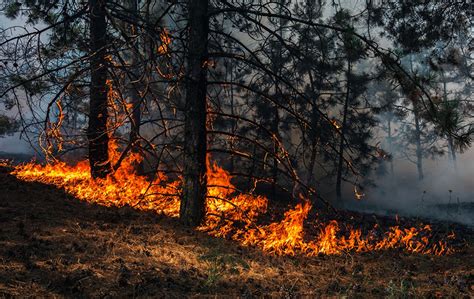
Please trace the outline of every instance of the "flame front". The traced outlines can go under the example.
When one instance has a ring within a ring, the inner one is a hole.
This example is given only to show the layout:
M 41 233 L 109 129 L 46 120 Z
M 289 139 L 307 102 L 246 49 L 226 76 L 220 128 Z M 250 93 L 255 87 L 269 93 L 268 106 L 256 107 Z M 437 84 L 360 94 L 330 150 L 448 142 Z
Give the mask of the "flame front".
M 213 236 L 233 239 L 244 245 L 260 247 L 265 252 L 281 255 L 291 255 L 302 254 L 310 256 L 321 254 L 338 254 L 349 251 L 362 252 L 399 248 L 411 252 L 439 255 L 453 253 L 452 249 L 443 240 L 433 244 L 430 240 L 432 234 L 430 226 L 405 228 L 394 226 L 384 232 L 377 226 L 363 234 L 361 229 L 343 226 L 334 219 L 325 224 L 319 222 L 317 227 L 308 228 L 318 233 L 310 241 L 305 235 L 305 224 L 312 206 L 305 200 L 286 212 L 282 220 L 265 225 L 258 223 L 259 217 L 267 213 L 268 198 L 249 194 L 239 193 L 231 182 L 231 175 L 215 163 L 208 162 L 208 186 L 207 215 L 204 223 L 199 229 Z M 133 154 L 122 161 L 121 168 L 105 179 L 91 179 L 88 162 L 83 161 L 74 166 L 70 166 L 62 162 L 55 162 L 44 166 L 32 163 L 16 167 L 12 174 L 25 181 L 37 181 L 63 188 L 69 193 L 81 200 L 106 206 L 122 207 L 127 205 L 140 210 L 152 211 L 174 217 L 179 215 L 179 199 L 181 184 L 179 180 L 171 181 L 163 173 L 157 173 L 153 181 L 135 174 L 133 166 L 139 158 Z M 118 157 L 116 146 L 111 146 L 111 155 L 113 159 Z M 448 238 L 454 238 L 453 234 Z

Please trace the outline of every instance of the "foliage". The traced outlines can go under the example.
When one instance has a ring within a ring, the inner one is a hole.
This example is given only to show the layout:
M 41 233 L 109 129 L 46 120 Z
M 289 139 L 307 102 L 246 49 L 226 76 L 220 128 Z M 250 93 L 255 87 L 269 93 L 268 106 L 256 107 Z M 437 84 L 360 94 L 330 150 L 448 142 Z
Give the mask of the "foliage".
M 7 116 L 3 115 L 0 114 L 0 138 L 5 136 L 6 135 L 11 135 L 19 129 L 19 122 Z

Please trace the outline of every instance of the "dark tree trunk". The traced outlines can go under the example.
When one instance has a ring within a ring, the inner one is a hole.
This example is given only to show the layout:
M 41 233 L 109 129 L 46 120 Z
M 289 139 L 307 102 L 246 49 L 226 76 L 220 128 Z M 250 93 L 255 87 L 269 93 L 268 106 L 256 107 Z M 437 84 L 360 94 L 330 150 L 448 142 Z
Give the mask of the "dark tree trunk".
M 278 140 L 275 140 L 273 146 L 273 153 L 274 155 L 272 169 L 272 183 L 271 196 L 274 200 L 275 199 L 277 195 L 278 173 L 278 158 L 277 160 L 279 149 L 279 145 L 277 141 Z M 279 125 L 280 121 L 278 108 L 275 104 L 273 114 L 272 132 L 275 136 L 275 138 L 279 139 Z M 282 98 L 279 95 L 278 99 Z M 278 85 L 277 88 L 278 90 Z
M 90 107 L 88 125 L 89 159 L 91 170 L 91 174 L 93 178 L 104 178 L 111 170 L 111 165 L 108 154 L 108 146 L 109 138 L 107 130 L 107 120 L 108 116 L 107 105 L 107 90 L 106 85 L 107 73 L 106 58 L 105 60 L 107 43 L 106 36 L 106 23 L 105 0 L 89 0 L 90 15 L 91 61 Z
M 311 146 L 311 151 L 310 160 L 308 168 L 308 174 L 306 184 L 307 186 L 311 186 L 312 184 L 313 179 L 314 175 L 314 168 L 316 163 L 317 149 L 318 141 L 316 137 L 313 137 L 312 143 Z
M 256 164 L 257 148 L 255 144 L 253 144 L 252 149 L 252 160 L 251 165 L 249 171 L 249 175 L 247 183 L 248 184 L 248 188 L 253 188 L 254 184 L 254 178 L 251 176 L 255 175 L 256 170 L 257 166 Z
M 184 180 L 183 193 L 181 201 L 180 216 L 181 221 L 188 225 L 195 226 L 199 225 L 203 221 L 205 214 L 205 203 L 207 191 L 206 160 L 207 143 L 206 120 L 207 110 L 206 112 L 207 70 L 206 64 L 208 53 L 208 34 L 209 30 L 208 17 L 208 0 L 189 0 L 188 3 L 189 30 L 187 56 L 186 90 L 185 117 L 184 167 Z
M 234 89 L 231 85 L 230 90 L 230 107 L 231 113 L 232 115 L 236 115 L 235 110 Z M 234 155 L 231 155 L 230 160 L 229 172 L 232 173 L 235 171 L 235 160 Z M 230 82 L 234 82 L 233 74 L 234 70 L 232 58 L 229 62 L 230 70 Z M 231 121 L 231 130 L 232 134 L 236 134 L 237 128 L 237 122 L 234 120 L 228 120 Z M 234 141 L 231 141 L 231 149 L 233 152 L 234 148 Z
M 315 164 L 316 164 L 317 152 L 320 135 L 318 128 L 319 127 L 320 117 L 319 113 L 316 108 L 318 105 L 318 100 L 319 96 L 314 96 L 313 94 L 312 113 L 311 123 L 312 125 L 310 137 L 311 139 L 311 151 L 310 160 L 308 168 L 308 174 L 306 184 L 307 186 L 311 186 L 313 181 Z M 314 95 L 316 90 L 313 78 L 312 72 L 308 70 L 308 75 L 311 88 Z M 310 51 L 307 48 L 306 51 Z M 321 87 L 321 81 L 319 85 Z
M 346 125 L 350 96 L 351 72 L 351 61 L 348 62 L 347 79 L 346 96 L 344 104 L 343 113 L 343 118 L 341 126 L 341 135 L 339 147 L 338 158 L 338 162 L 336 182 L 336 196 L 339 203 L 342 198 L 342 178 L 344 151 L 344 140 L 346 131 L 347 123 Z
M 279 168 L 278 170 L 279 162 L 277 158 L 279 154 L 279 145 L 277 141 L 278 140 L 274 140 L 273 147 L 273 155 L 274 155 L 272 168 L 271 171 L 272 175 L 271 198 L 276 199 L 277 195 L 278 176 Z M 273 112 L 273 117 L 271 126 L 272 132 L 276 139 L 280 139 L 279 127 L 280 125 L 280 116 L 279 112 L 278 105 L 274 105 Z M 283 56 L 282 46 L 278 46 L 276 56 L 273 61 L 275 68 L 273 71 L 280 77 L 282 76 L 283 61 L 280 61 Z M 277 81 L 275 84 L 275 90 L 276 100 L 280 102 L 282 101 L 282 92 Z M 279 32 L 279 36 L 283 37 L 283 19 L 280 19 L 278 31 Z M 279 0 L 279 9 L 278 13 L 283 15 L 283 9 L 285 0 Z
M 141 114 L 141 103 L 142 99 L 139 94 L 137 88 L 136 83 L 133 83 L 134 87 L 130 90 L 131 104 L 132 113 L 131 114 L 131 128 L 129 137 L 129 141 L 131 145 L 131 153 L 140 153 L 140 136 Z M 142 163 L 138 163 L 135 165 L 135 169 L 139 175 L 140 174 L 143 173 Z
M 392 123 L 392 119 L 391 116 L 388 120 L 388 136 L 389 150 L 391 155 L 393 155 L 393 141 L 391 123 Z M 394 167 L 393 158 L 391 158 L 390 161 L 390 172 L 393 177 L 394 174 Z
M 140 68 L 139 66 L 140 60 L 139 56 L 141 47 L 141 40 L 137 38 L 134 47 L 132 47 L 131 53 L 132 77 L 131 75 L 133 81 L 131 85 L 130 94 L 131 107 L 132 111 L 131 116 L 131 125 L 129 139 L 131 146 L 131 152 L 135 154 L 140 154 L 140 139 L 141 111 L 141 107 L 142 99 L 139 93 L 139 80 Z M 137 0 L 129 0 L 128 4 L 131 11 L 138 17 L 139 13 L 137 2 Z M 139 162 L 134 165 L 137 174 L 143 174 L 143 164 Z M 139 35 L 137 31 L 138 29 L 136 25 L 131 25 L 130 28 L 132 34 Z
M 416 162 L 419 180 L 423 180 L 424 176 L 423 169 L 423 160 L 422 151 L 423 151 L 421 143 L 421 130 L 419 117 L 418 112 L 416 106 L 414 109 L 415 130 L 415 136 L 416 154 L 416 158 L 417 158 Z

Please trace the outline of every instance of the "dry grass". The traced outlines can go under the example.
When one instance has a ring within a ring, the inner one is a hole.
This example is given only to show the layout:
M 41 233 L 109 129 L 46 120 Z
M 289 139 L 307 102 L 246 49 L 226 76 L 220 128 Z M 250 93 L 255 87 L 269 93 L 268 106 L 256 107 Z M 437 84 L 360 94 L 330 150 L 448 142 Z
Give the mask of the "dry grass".
M 455 297 L 474 297 L 474 251 L 472 245 L 453 255 L 440 257 L 409 254 L 398 251 L 389 251 L 338 256 L 300 257 L 277 257 L 264 254 L 257 249 L 245 248 L 231 241 L 213 238 L 182 226 L 175 220 L 157 215 L 137 212 L 127 208 L 119 209 L 99 207 L 81 202 L 50 186 L 19 181 L 4 170 L 0 170 L 0 275 L 0 297 L 16 296 L 27 297 L 212 297 L 250 297 L 255 296 L 294 297 L 308 296 L 313 297 Z

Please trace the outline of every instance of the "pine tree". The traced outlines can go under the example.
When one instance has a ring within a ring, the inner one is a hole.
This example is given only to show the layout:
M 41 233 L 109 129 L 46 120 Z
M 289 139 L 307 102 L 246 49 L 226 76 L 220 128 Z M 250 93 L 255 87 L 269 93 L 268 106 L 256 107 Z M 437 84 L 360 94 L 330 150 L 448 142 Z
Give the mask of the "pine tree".
M 207 14 L 209 5 L 208 0 L 188 0 L 188 15 L 189 29 L 187 47 L 187 68 L 185 82 L 186 96 L 185 103 L 184 156 L 184 168 L 183 172 L 184 178 L 183 192 L 180 209 L 180 218 L 186 224 L 196 226 L 203 221 L 205 213 L 205 202 L 207 194 L 207 176 L 206 172 L 207 136 L 206 122 L 207 116 L 207 83 L 208 41 L 209 23 Z

